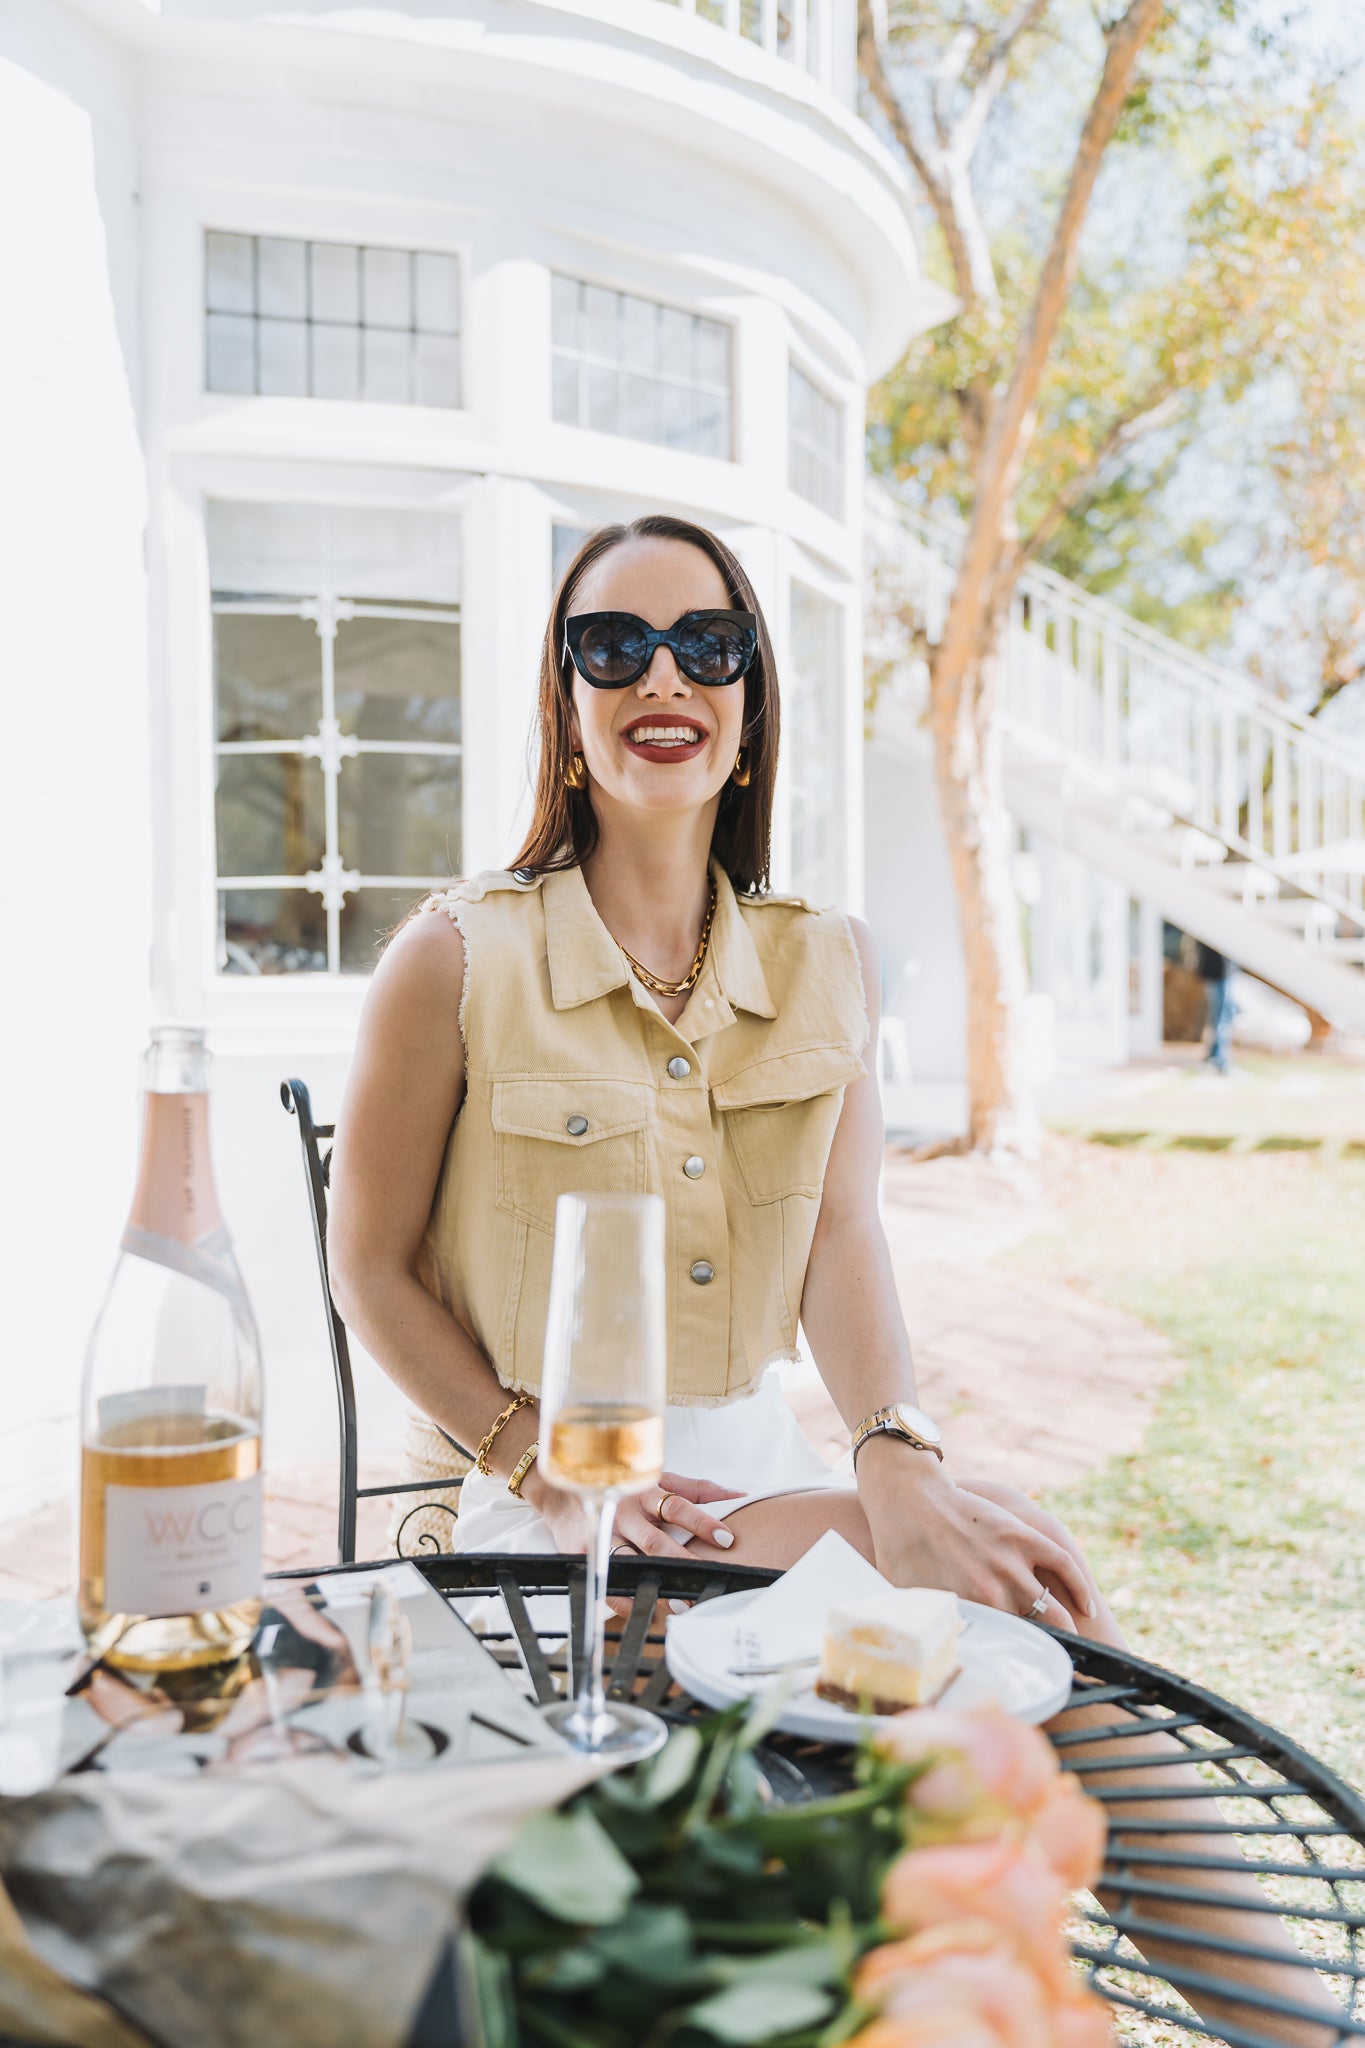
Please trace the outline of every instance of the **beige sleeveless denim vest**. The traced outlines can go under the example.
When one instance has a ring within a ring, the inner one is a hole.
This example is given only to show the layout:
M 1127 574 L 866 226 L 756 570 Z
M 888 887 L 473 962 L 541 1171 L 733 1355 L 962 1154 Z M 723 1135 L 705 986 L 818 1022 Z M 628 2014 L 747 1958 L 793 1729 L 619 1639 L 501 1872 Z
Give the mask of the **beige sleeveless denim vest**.
M 455 919 L 465 939 L 464 998 L 459 1022 L 466 1051 L 466 1094 L 447 1146 L 423 1248 L 423 1280 L 478 1343 L 508 1389 L 536 1392 L 540 1382 L 556 1199 L 566 1191 L 655 1191 L 666 1203 L 669 1401 L 720 1405 L 753 1391 L 770 1362 L 793 1356 L 804 1281 L 830 1148 L 847 1084 L 862 1074 L 867 1025 L 860 964 L 846 916 L 788 897 L 740 898 L 716 866 L 717 904 L 707 962 L 676 1025 L 665 1020 L 599 918 L 578 868 L 528 879 L 496 870 L 456 884 L 424 906 Z

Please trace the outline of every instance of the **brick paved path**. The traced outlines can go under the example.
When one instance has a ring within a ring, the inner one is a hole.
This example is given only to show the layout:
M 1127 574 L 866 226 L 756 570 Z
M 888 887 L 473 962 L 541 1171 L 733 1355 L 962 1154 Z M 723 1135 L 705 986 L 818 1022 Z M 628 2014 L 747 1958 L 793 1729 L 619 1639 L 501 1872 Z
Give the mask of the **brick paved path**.
M 992 1264 L 998 1254 L 1048 1227 L 1051 1214 L 1033 1178 L 954 1158 L 918 1164 L 891 1152 L 886 1167 L 882 1201 L 897 1283 L 914 1350 L 922 1406 L 942 1422 L 951 1461 L 958 1471 L 1013 1481 L 1036 1493 L 1066 1482 L 1139 1444 L 1155 1391 L 1175 1362 L 1163 1340 L 1125 1314 L 1092 1302 L 1063 1284 L 1031 1278 L 1024 1263 Z M 335 1557 L 335 1476 L 330 1465 L 273 1467 L 267 1482 L 266 1559 L 272 1569 L 329 1562 Z M 45 1596 L 69 1588 L 71 1579 L 70 1509 L 62 1504 L 0 1527 L 0 1598 Z M 847 1434 L 819 1381 L 793 1386 L 788 1396 L 810 1439 L 833 1460 L 847 1447 Z M 388 1555 L 386 1502 L 361 1503 L 358 1555 Z M 368 1460 L 361 1483 L 375 1485 L 398 1475 L 398 1457 Z

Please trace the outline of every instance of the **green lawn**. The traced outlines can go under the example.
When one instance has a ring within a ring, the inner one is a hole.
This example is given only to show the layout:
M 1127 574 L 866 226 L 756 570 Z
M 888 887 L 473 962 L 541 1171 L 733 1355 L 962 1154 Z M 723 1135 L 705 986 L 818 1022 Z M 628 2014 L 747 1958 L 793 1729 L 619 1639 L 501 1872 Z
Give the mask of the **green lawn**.
M 1063 1221 L 1056 1234 L 1033 1238 L 1010 1256 L 1032 1270 L 1064 1278 L 1141 1317 L 1167 1336 L 1183 1364 L 1161 1394 L 1144 1446 L 1050 1501 L 1082 1537 L 1136 1651 L 1202 1681 L 1274 1723 L 1365 1788 L 1365 1158 L 1317 1153 L 1135 1152 L 1061 1138 L 1053 1140 L 1044 1171 Z

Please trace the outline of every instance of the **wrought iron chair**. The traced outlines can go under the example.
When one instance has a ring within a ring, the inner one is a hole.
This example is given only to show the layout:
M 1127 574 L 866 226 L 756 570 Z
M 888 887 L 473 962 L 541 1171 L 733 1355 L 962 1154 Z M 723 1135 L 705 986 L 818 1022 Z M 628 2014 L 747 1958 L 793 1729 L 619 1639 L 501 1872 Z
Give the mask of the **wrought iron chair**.
M 282 1107 L 298 1121 L 314 1242 L 326 1316 L 339 1413 L 340 1467 L 338 1510 L 338 1562 L 354 1563 L 357 1503 L 360 1499 L 459 1489 L 464 1474 L 368 1487 L 358 1486 L 358 1444 L 354 1388 L 347 1329 L 332 1299 L 328 1269 L 327 1208 L 334 1125 L 317 1125 L 313 1119 L 309 1089 L 297 1077 L 280 1083 Z M 472 1454 L 442 1431 L 452 1450 L 472 1464 Z M 441 1503 L 425 1503 L 453 1516 L 454 1511 Z M 428 1534 L 422 1540 L 424 1546 L 435 1541 Z M 397 1535 L 401 1553 L 402 1526 Z

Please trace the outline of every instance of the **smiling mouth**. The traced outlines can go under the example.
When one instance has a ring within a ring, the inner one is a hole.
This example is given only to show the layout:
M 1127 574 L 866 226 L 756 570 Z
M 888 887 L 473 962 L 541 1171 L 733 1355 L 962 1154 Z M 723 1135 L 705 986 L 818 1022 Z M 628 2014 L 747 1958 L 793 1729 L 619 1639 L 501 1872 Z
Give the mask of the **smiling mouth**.
M 651 758 L 691 757 L 705 744 L 707 736 L 703 729 L 691 724 L 667 723 L 640 723 L 627 729 L 621 736 L 631 748 Z

